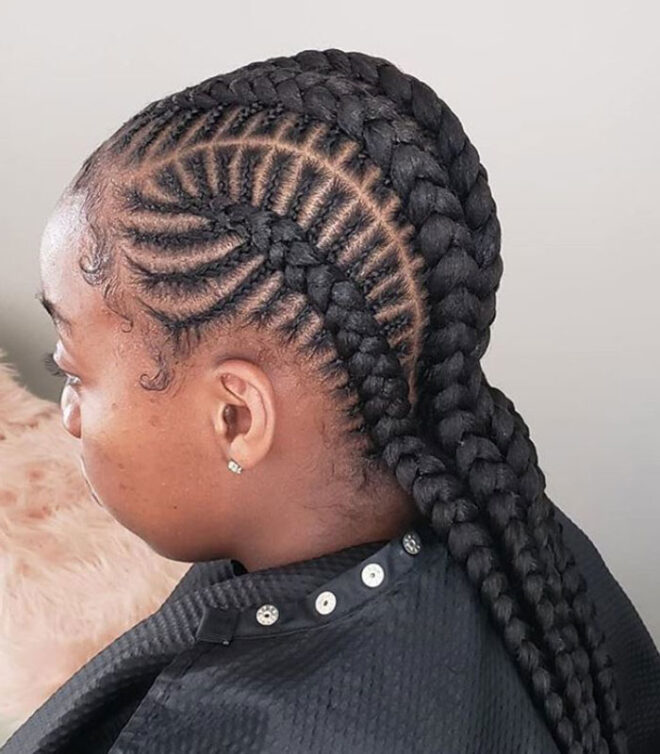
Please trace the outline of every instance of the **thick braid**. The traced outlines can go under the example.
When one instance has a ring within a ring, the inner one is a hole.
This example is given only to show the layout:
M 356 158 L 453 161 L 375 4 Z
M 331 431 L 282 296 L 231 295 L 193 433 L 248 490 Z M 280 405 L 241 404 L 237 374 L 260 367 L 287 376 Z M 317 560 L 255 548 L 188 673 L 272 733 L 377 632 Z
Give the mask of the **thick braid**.
M 484 170 L 455 116 L 427 87 L 385 61 L 356 53 L 306 51 L 297 56 L 255 63 L 150 104 L 87 160 L 73 188 L 92 187 L 107 154 L 128 188 L 112 211 L 136 219 L 120 226 L 134 250 L 123 259 L 139 290 L 141 305 L 181 344 L 183 334 L 240 314 L 247 323 L 274 327 L 324 361 L 320 369 L 330 379 L 347 372 L 348 383 L 339 385 L 339 397 L 358 396 L 346 413 L 361 422 L 354 431 L 371 441 L 370 457 L 382 458 L 446 542 L 453 557 L 465 566 L 563 752 L 626 751 L 611 669 L 584 585 L 557 529 L 528 431 L 508 399 L 488 384 L 478 362 L 487 347 L 500 275 L 499 229 Z M 101 243 L 92 267 L 82 268 L 95 285 L 117 271 L 107 243 Z M 127 156 L 120 169 L 114 157 Z M 158 376 L 156 390 L 168 384 Z
M 508 416 L 513 416 L 521 434 L 527 441 L 527 446 L 532 450 L 528 462 L 539 472 L 542 491 L 529 507 L 529 518 L 543 558 L 554 583 L 563 586 L 561 608 L 563 614 L 573 616 L 580 631 L 578 635 L 572 623 L 568 623 L 562 633 L 562 637 L 573 656 L 573 661 L 577 667 L 588 669 L 590 659 L 581 643 L 585 644 L 590 651 L 597 682 L 595 690 L 597 704 L 609 713 L 605 720 L 610 737 L 622 738 L 616 734 L 623 727 L 616 693 L 614 671 L 611 659 L 605 648 L 605 634 L 597 625 L 595 608 L 588 596 L 586 581 L 577 567 L 573 553 L 566 546 L 561 532 L 562 526 L 554 517 L 554 506 L 545 493 L 545 480 L 538 466 L 535 447 L 529 438 L 529 429 L 520 415 L 516 412 L 510 399 L 496 388 L 491 388 L 497 405 L 503 406 Z M 566 603 L 565 594 L 572 595 L 572 613 Z M 625 740 L 619 745 L 625 748 Z
M 490 280 L 483 274 L 486 330 L 471 352 L 461 347 L 476 359 L 485 351 L 489 336 L 487 328 L 494 315 L 493 299 L 487 297 L 489 282 L 493 293 L 501 271 L 492 261 L 498 258 L 500 234 L 493 201 L 487 183 L 487 174 L 454 114 L 426 85 L 403 73 L 386 61 L 356 53 L 346 54 L 336 49 L 324 52 L 306 51 L 290 59 L 281 59 L 281 64 L 289 68 L 296 65 L 307 70 L 338 71 L 367 82 L 388 96 L 405 112 L 413 114 L 424 128 L 437 137 L 437 150 L 448 166 L 453 189 L 463 204 L 466 222 L 474 239 L 475 257 L 482 271 L 490 265 Z M 546 573 L 546 595 L 536 608 L 548 614 L 548 590 L 553 590 L 559 621 L 554 629 L 547 627 L 548 639 L 558 646 L 558 658 L 567 689 L 576 705 L 585 697 L 592 722 L 595 716 L 591 691 L 583 684 L 590 685 L 589 665 L 576 638 L 568 602 L 573 606 L 573 616 L 590 651 L 596 674 L 599 704 L 610 713 L 604 718 L 612 736 L 621 725 L 610 659 L 604 648 L 604 637 L 595 624 L 595 611 L 586 593 L 586 582 L 575 570 L 574 559 L 570 556 L 572 575 L 563 579 L 564 571 L 552 557 L 555 549 L 565 550 L 552 507 L 545 495 L 542 474 L 535 461 L 525 468 L 530 470 L 525 480 L 521 479 L 522 488 L 528 490 L 527 516 L 520 506 L 511 520 L 517 522 L 517 532 L 524 531 L 519 524 L 521 517 L 532 523 L 532 532 L 542 551 Z M 444 425 L 449 425 L 454 435 L 458 433 L 456 420 L 457 406 L 465 408 L 464 396 L 454 382 L 444 385 L 443 395 L 436 398 L 441 404 L 431 423 L 442 439 Z M 512 439 L 514 447 L 528 446 L 527 453 L 536 454 L 527 433 L 527 443 L 519 441 L 520 417 L 512 410 L 515 432 Z M 457 260 L 448 254 L 445 275 L 438 278 L 451 282 L 457 277 Z M 468 440 L 464 433 L 460 442 L 464 458 L 470 455 Z M 576 668 L 583 687 L 576 690 L 571 667 Z M 454 304 L 448 296 L 442 303 L 453 315 Z M 553 587 L 553 574 L 558 567 L 560 576 Z M 507 458 L 507 448 L 500 448 L 500 458 Z M 420 400 L 419 407 L 422 416 L 430 416 L 423 408 Z M 439 327 L 451 317 L 440 316 Z M 525 574 L 532 578 L 538 575 L 536 571 Z M 458 337 L 455 332 L 447 335 L 447 339 Z M 562 645 L 572 654 L 569 660 Z M 558 635 L 557 628 L 563 629 L 563 637 Z M 485 395 L 486 404 L 494 400 Z M 555 544 L 547 548 L 549 538 Z M 451 439 L 447 451 L 452 452 Z M 486 435 L 497 438 L 498 433 Z M 557 582 L 562 590 L 558 595 Z M 448 358 L 456 357 L 456 350 Z M 453 398 L 454 406 L 447 404 Z
M 570 698 L 577 709 L 584 697 L 592 724 L 597 725 L 587 658 L 576 637 L 567 600 L 571 601 L 584 642 L 590 648 L 597 675 L 599 702 L 611 714 L 605 719 L 613 735 L 621 725 L 609 656 L 605 653 L 603 633 L 594 624 L 595 611 L 586 593 L 586 585 L 569 553 L 559 560 L 560 565 L 568 556 L 573 575 L 563 579 L 564 570 L 552 557 L 554 549 L 565 550 L 551 504 L 544 493 L 544 478 L 536 462 L 535 450 L 522 421 L 510 402 L 499 413 L 501 425 L 514 428 L 507 438 L 493 426 L 495 399 L 476 362 L 488 343 L 488 327 L 494 315 L 494 293 L 502 269 L 492 263 L 499 251 L 499 227 L 484 168 L 454 115 L 432 90 L 382 59 L 332 50 L 326 52 L 306 51 L 293 58 L 302 68 L 327 72 L 340 71 L 370 83 L 393 100 L 404 111 L 415 115 L 423 127 L 437 136 L 438 151 L 448 165 L 453 189 L 462 203 L 475 248 L 474 258 L 482 271 L 490 265 L 490 276 L 482 275 L 484 285 L 473 293 L 484 296 L 482 333 L 477 343 L 465 346 L 464 330 L 460 351 L 454 347 L 437 367 L 440 394 L 431 401 L 419 400 L 419 414 L 430 418 L 429 424 L 436 439 L 448 453 L 462 455 L 465 480 L 470 478 L 476 456 L 493 460 L 499 466 L 490 473 L 506 475 L 507 465 L 519 470 L 520 484 L 508 494 L 479 491 L 483 478 L 478 479 L 473 493 L 485 499 L 492 523 L 502 531 L 513 562 L 538 611 L 547 639 L 556 647 L 557 659 Z M 444 267 L 434 279 L 448 288 L 441 292 L 442 310 L 432 322 L 434 333 L 455 327 L 462 298 L 451 299 L 451 287 L 474 279 L 474 266 L 467 266 L 463 277 L 458 274 L 460 247 L 457 254 L 445 253 Z M 522 521 L 532 521 L 532 533 L 543 554 L 546 578 L 525 553 L 534 554 Z M 471 403 L 484 407 L 466 416 L 465 409 L 470 405 L 468 385 L 471 372 L 481 393 Z M 454 366 L 457 354 L 466 354 L 473 359 L 472 370 Z M 481 438 L 473 433 L 474 416 L 483 416 Z M 525 489 L 527 505 L 523 505 L 516 493 Z M 581 686 L 574 684 L 572 668 L 577 668 Z M 546 595 L 536 598 L 541 583 Z M 480 303 L 477 299 L 470 311 L 471 316 Z M 454 367 L 457 374 L 451 380 L 448 373 Z M 457 337 L 455 331 L 447 335 L 446 340 Z M 465 417 L 465 429 L 456 418 Z M 502 461 L 518 458 L 521 464 Z M 554 611 L 549 598 L 559 603 Z M 493 455 L 492 437 L 498 448 Z M 595 742 L 598 736 L 597 727 L 592 734 Z M 290 58 L 282 64 L 291 68 Z M 511 447 L 519 451 L 509 456 Z M 558 568 L 560 579 L 553 576 Z M 555 545 L 548 549 L 550 538 Z
M 589 732 L 584 730 L 589 723 L 593 723 L 595 716 L 595 711 L 590 687 L 591 679 L 588 674 L 588 669 L 583 660 L 579 662 L 572 658 L 568 660 L 566 655 L 563 651 L 566 645 L 576 651 L 580 649 L 570 645 L 555 633 L 548 635 L 547 640 L 553 642 L 557 652 L 557 662 L 561 670 L 568 696 L 575 708 L 582 731 L 581 735 L 588 750 L 592 749 L 595 744 L 595 740 L 598 734 L 598 730 Z M 515 527 L 515 531 L 509 535 L 510 551 L 515 548 L 515 555 L 512 559 L 513 565 L 519 565 L 519 570 L 526 569 L 522 574 L 525 583 L 530 584 L 527 594 L 528 598 L 540 602 L 536 608 L 543 618 L 545 615 L 545 624 L 548 629 L 554 620 L 552 603 L 548 601 L 547 593 L 550 587 L 534 567 L 535 563 L 527 555 L 534 550 L 529 539 L 520 543 L 520 536 L 525 534 L 525 528 L 519 525 L 523 514 L 519 510 L 516 518 L 510 517 L 508 531 Z M 491 242 L 492 238 L 499 239 L 499 235 L 496 229 L 492 230 L 494 223 L 487 223 L 482 220 L 483 229 L 480 236 L 482 247 L 481 260 L 489 260 L 488 251 L 492 254 L 493 249 L 497 250 L 497 244 Z M 477 356 L 482 352 L 488 340 L 486 335 L 476 349 Z M 582 684 L 572 682 L 574 677 L 574 667 L 584 680 Z M 539 594 L 539 584 L 547 589 L 542 603 L 536 595 Z M 445 298 L 442 305 L 445 309 L 450 308 L 454 302 Z M 482 172 L 479 185 L 487 191 L 485 177 Z M 486 201 L 479 202 L 477 196 L 477 201 L 472 201 L 477 206 L 490 206 Z M 498 272 L 496 267 L 490 278 L 494 280 L 498 278 Z M 581 697 L 585 697 L 586 707 L 580 707 Z M 507 530 L 507 522 L 500 524 L 501 529 Z M 486 214 L 486 219 L 494 216 L 492 212 Z M 378 76 L 370 75 L 370 80 L 376 80 Z M 398 188 L 399 193 L 405 193 L 405 189 Z M 318 56 L 314 53 L 309 54 L 317 60 Z M 572 636 L 574 632 L 568 631 L 567 636 Z M 456 128 L 461 129 L 455 119 Z M 445 149 L 445 153 L 450 153 L 450 149 Z M 445 274 L 444 279 L 452 279 Z M 472 421 L 472 417 L 468 416 L 468 421 Z M 497 500 L 490 500 L 494 505 Z M 476 154 L 473 148 L 471 154 Z M 394 78 L 390 77 L 390 84 Z M 362 65 L 361 70 L 366 70 Z M 412 86 L 407 88 L 412 91 Z M 475 175 L 480 176 L 477 171 Z M 566 611 L 564 613 L 566 621 Z

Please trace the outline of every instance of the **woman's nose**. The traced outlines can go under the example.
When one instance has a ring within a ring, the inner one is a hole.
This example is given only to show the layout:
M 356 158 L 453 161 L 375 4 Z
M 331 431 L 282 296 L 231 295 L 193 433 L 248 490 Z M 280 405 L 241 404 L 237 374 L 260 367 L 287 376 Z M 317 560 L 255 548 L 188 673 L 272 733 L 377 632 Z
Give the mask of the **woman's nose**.
M 65 386 L 62 392 L 60 403 L 63 424 L 65 428 L 70 434 L 79 439 L 81 435 L 80 428 L 80 412 L 79 401 L 74 389 L 70 386 Z

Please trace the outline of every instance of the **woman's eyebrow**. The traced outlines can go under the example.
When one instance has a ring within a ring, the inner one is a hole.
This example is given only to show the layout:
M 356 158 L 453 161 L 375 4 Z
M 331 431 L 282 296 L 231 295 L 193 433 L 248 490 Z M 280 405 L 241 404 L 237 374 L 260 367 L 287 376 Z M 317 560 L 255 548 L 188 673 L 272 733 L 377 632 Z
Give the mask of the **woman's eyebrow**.
M 69 334 L 71 334 L 73 329 L 73 324 L 63 315 L 59 311 L 53 302 L 48 299 L 42 290 L 36 292 L 35 296 L 40 302 L 46 310 L 53 320 L 55 324 L 59 326 Z

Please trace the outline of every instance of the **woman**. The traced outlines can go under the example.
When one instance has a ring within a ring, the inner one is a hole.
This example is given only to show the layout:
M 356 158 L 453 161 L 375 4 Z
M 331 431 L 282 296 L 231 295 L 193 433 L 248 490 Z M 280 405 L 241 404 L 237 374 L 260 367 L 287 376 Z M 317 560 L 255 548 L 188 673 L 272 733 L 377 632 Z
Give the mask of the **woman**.
M 10 739 L 1 752 L 527 752 L 653 752 L 659 747 L 660 657 L 643 623 L 587 536 L 550 501 L 527 426 L 505 394 L 488 383 L 479 362 L 487 347 L 501 273 L 500 229 L 485 170 L 454 113 L 428 86 L 381 58 L 333 49 L 255 62 L 152 103 L 120 127 L 90 156 L 64 192 L 44 232 L 40 259 L 43 301 L 58 328 L 55 368 L 67 377 L 61 400 L 64 426 L 82 442 L 82 464 L 97 501 L 165 558 L 196 562 L 159 610 L 105 648 L 58 690 Z

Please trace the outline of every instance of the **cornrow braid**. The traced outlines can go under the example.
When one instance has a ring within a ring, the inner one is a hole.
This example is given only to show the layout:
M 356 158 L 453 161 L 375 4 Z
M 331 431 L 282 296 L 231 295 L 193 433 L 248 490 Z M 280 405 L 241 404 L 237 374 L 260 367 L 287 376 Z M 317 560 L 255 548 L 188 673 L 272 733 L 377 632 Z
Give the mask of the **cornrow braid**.
M 502 267 L 499 223 L 483 165 L 455 115 L 430 87 L 381 58 L 332 49 L 254 62 L 153 102 L 125 123 L 83 163 L 72 189 L 87 191 L 97 247 L 80 265 L 89 284 L 104 285 L 104 295 L 128 285 L 142 308 L 162 327 L 175 354 L 183 353 L 210 328 L 225 323 L 265 328 L 313 359 L 319 374 L 331 385 L 346 415 L 348 432 L 364 440 L 364 459 L 386 463 L 444 541 L 454 559 L 464 566 L 562 752 L 627 752 L 627 739 L 620 712 L 613 668 L 587 587 L 563 538 L 528 429 L 510 400 L 487 381 L 479 362 L 488 345 Z M 157 352 L 160 371 L 152 381 L 140 381 L 146 389 L 166 389 L 173 377 L 162 351 Z M 104 208 L 110 208 L 113 223 L 101 223 Z
M 546 588 L 554 591 L 563 636 L 549 625 L 544 630 L 556 653 L 567 691 L 575 705 L 580 705 L 580 690 L 572 680 L 571 662 L 588 688 L 582 690 L 590 714 L 595 717 L 588 660 L 594 664 L 599 702 L 607 713 L 603 718 L 612 737 L 621 726 L 611 661 L 604 647 L 604 635 L 596 626 L 594 607 L 586 593 L 586 583 L 576 567 L 574 558 L 564 544 L 551 502 L 544 493 L 545 480 L 538 466 L 535 449 L 523 420 L 503 393 L 489 386 L 478 365 L 454 367 L 458 350 L 450 345 L 441 365 L 426 374 L 426 386 L 433 387 L 434 374 L 440 394 L 419 403 L 421 408 L 436 404 L 437 410 L 421 411 L 421 415 L 431 417 L 430 430 L 448 453 L 458 456 L 458 445 L 467 469 L 461 478 L 468 478 L 480 453 L 500 464 L 490 471 L 506 475 L 508 465 L 518 472 L 524 504 L 522 508 L 514 490 L 498 496 L 483 491 L 483 478 L 471 486 L 473 494 L 485 493 L 492 522 L 508 536 L 511 555 L 529 550 L 524 541 L 525 533 L 520 518 L 529 523 L 546 569 Z M 332 49 L 327 55 L 308 50 L 295 57 L 302 65 L 318 70 L 350 70 L 352 75 L 372 84 L 376 90 L 387 94 L 403 112 L 414 113 L 423 129 L 437 136 L 438 156 L 447 163 L 453 191 L 463 204 L 465 222 L 474 240 L 474 256 L 480 267 L 485 267 L 499 251 L 499 228 L 485 170 L 456 117 L 429 87 L 399 71 L 386 60 L 345 54 Z M 443 304 L 435 323 L 443 343 L 458 336 L 454 325 L 463 326 L 451 296 L 459 287 L 457 269 L 463 269 L 466 278 L 472 268 L 468 259 L 462 265 L 453 255 L 444 253 L 444 269 L 437 269 L 437 280 L 447 288 L 438 292 Z M 462 350 L 476 361 L 485 350 L 489 338 L 488 327 L 494 317 L 494 300 L 488 297 L 483 308 L 484 327 L 472 351 Z M 522 578 L 535 577 L 528 588 L 538 591 L 543 577 L 536 576 L 534 561 L 528 557 L 524 563 L 516 554 L 512 562 L 523 569 Z M 588 658 L 571 625 L 568 601 L 571 605 L 575 622 L 590 653 Z M 489 425 L 480 440 L 472 432 L 475 416 Z M 486 273 L 480 275 L 485 286 L 498 283 L 501 269 L 494 265 L 495 281 L 489 280 Z M 469 374 L 475 376 L 471 386 L 482 393 L 469 402 Z M 467 414 L 459 409 L 466 405 L 478 407 L 481 400 L 483 408 Z M 506 528 L 508 520 L 515 516 L 516 531 Z M 548 602 L 537 606 L 548 615 Z M 585 709 L 578 709 L 583 721 Z

